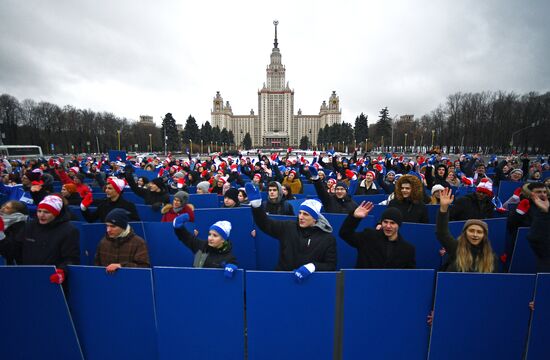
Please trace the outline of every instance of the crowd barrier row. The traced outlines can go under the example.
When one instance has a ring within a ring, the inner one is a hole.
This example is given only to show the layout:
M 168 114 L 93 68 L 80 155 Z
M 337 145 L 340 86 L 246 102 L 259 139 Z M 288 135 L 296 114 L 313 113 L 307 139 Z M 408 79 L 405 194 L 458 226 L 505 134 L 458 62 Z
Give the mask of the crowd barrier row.
M 195 214 L 195 222 L 184 225 L 189 231 L 198 230 L 200 239 L 206 239 L 209 227 L 216 221 L 226 220 L 232 223 L 230 239 L 233 244 L 233 251 L 238 260 L 240 269 L 273 271 L 277 262 L 279 250 L 279 242 L 256 227 L 249 208 L 224 209 L 196 209 Z M 135 232 L 146 240 L 152 264 L 156 266 L 192 266 L 193 254 L 177 239 L 171 223 L 151 222 L 130 223 Z M 435 235 L 435 224 L 405 223 L 399 228 L 403 238 L 415 246 L 417 268 L 438 270 L 446 258 L 440 255 L 441 246 Z M 81 265 L 92 265 L 97 245 L 105 233 L 105 225 L 100 223 L 73 222 L 80 229 L 81 247 Z M 338 233 L 347 215 L 341 214 L 324 214 L 334 229 L 333 234 L 337 240 L 337 268 L 354 268 L 356 263 L 356 250 L 339 237 Z M 525 272 L 534 273 L 534 255 L 526 239 L 527 229 L 521 229 L 516 246 L 517 250 L 512 258 L 511 272 Z M 506 218 L 486 219 L 489 229 L 490 239 L 494 252 L 499 255 L 504 252 L 507 240 Z M 459 236 L 465 221 L 449 222 L 450 232 L 455 236 Z M 359 224 L 357 231 L 361 231 L 366 227 L 374 227 L 377 219 L 370 215 Z M 282 220 L 295 219 L 295 217 L 270 215 L 273 219 Z M 252 230 L 256 230 L 255 238 L 251 235 Z
M 547 359 L 550 336 L 550 274 L 510 274 L 436 273 L 432 270 L 347 270 L 314 274 L 302 283 L 295 283 L 293 274 L 288 272 L 263 272 L 238 270 L 233 278 L 223 277 L 223 270 L 162 267 L 150 269 L 120 269 L 112 276 L 99 267 L 71 266 L 69 272 L 67 303 L 61 286 L 49 283 L 48 278 L 54 269 L 50 266 L 18 267 L 0 267 L 0 325 L 2 357 L 9 359 L 176 359 L 298 359 L 521 359 Z M 433 308 L 433 326 L 426 325 L 427 316 Z M 535 300 L 535 311 L 531 312 L 528 303 Z

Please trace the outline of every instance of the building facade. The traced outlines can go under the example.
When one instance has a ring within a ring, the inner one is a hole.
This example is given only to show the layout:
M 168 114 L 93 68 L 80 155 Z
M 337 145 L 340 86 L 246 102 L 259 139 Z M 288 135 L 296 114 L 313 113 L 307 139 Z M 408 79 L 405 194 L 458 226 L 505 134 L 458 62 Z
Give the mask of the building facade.
M 213 107 L 211 111 L 211 123 L 213 127 L 217 126 L 221 129 L 225 128 L 233 132 L 236 144 L 241 145 L 246 133 L 250 134 L 254 147 L 267 147 L 271 148 L 288 147 L 297 147 L 302 137 L 307 136 L 310 144 L 316 147 L 319 129 L 341 122 L 341 111 L 337 94 L 333 91 L 328 101 L 323 101 L 318 115 L 303 115 L 301 109 L 294 113 L 294 91 L 285 80 L 286 67 L 282 64 L 280 49 L 278 48 L 277 31 L 278 22 L 274 20 L 275 30 L 275 38 L 269 64 L 266 70 L 266 81 L 258 92 L 258 114 L 251 110 L 249 115 L 234 115 L 231 108 L 229 101 L 224 102 L 219 90 L 213 100 Z

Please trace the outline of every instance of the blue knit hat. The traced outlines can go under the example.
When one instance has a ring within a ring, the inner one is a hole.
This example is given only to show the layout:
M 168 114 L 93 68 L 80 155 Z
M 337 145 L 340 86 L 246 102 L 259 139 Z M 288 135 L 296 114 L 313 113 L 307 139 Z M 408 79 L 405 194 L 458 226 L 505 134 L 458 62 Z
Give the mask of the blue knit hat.
M 110 223 L 121 228 L 126 229 L 128 225 L 129 219 L 129 212 L 123 209 L 119 208 L 115 208 L 108 213 L 105 219 L 105 223 Z
M 310 215 L 316 220 L 318 220 L 321 212 L 322 205 L 319 201 L 312 199 L 307 199 L 309 200 L 305 200 L 300 206 L 298 210 L 307 212 Z
M 228 221 L 219 221 L 215 223 L 209 228 L 209 230 L 213 230 L 217 232 L 225 241 L 229 238 L 231 229 L 232 227 L 231 223 Z

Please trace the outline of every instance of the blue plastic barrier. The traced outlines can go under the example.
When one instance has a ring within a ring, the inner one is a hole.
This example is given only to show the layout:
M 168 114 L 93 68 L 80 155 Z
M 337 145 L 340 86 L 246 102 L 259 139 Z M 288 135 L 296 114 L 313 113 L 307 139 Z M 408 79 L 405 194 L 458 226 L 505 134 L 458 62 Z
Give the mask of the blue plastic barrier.
M 300 284 L 295 281 L 293 273 L 281 272 L 253 272 L 247 272 L 246 281 L 246 301 L 248 332 L 248 359 L 252 360 L 259 359 L 265 360 L 274 359 L 333 359 L 335 336 L 334 328 L 336 305 L 336 273 L 328 272 L 317 272 Z
M 141 169 L 134 169 L 134 174 L 138 177 L 144 177 L 148 179 L 148 180 L 152 180 L 158 176 L 158 168 L 156 171 L 152 171 Z
M 496 218 L 492 219 L 482 219 L 487 223 L 489 230 L 489 239 L 494 252 L 498 255 L 502 254 L 505 250 L 506 244 L 506 232 L 507 234 L 506 225 L 507 218 Z M 457 238 L 460 234 L 464 225 L 465 221 L 454 221 L 449 223 L 449 228 L 454 237 Z
M 158 327 L 158 337 L 159 359 L 244 359 L 244 354 L 244 274 L 243 270 L 237 270 L 233 278 L 229 279 L 223 276 L 223 270 L 155 267 L 153 271 L 155 290 L 155 305 Z M 216 336 L 215 343 L 207 340 L 208 334 L 220 333 L 224 335 Z
M 441 246 L 436 237 L 435 230 L 435 225 L 429 224 L 403 223 L 399 230 L 404 239 L 415 247 L 416 263 L 416 269 L 431 269 L 438 270 L 442 264 L 442 259 L 439 253 Z
M 343 359 L 361 359 L 367 357 L 373 359 L 427 359 L 427 345 L 429 338 L 429 328 L 426 324 L 426 317 L 432 308 L 433 290 L 435 274 L 433 270 L 344 270 L 344 286 L 343 351 Z M 399 344 L 394 343 L 399 338 Z
M 464 273 L 438 273 L 437 280 L 433 323 L 429 351 L 429 359 L 521 359 L 527 338 L 530 313 L 528 304 L 532 299 L 535 282 L 535 275 L 521 274 L 486 274 Z
M 498 197 L 502 202 L 503 203 L 509 199 L 513 194 L 514 191 L 519 187 L 523 186 L 524 182 L 502 181 L 500 181 L 498 189 Z
M 193 263 L 193 255 L 190 250 L 177 239 L 171 222 L 144 222 L 143 225 L 151 263 L 154 266 L 168 266 L 191 267 Z M 192 232 L 195 226 L 191 224 L 186 224 L 186 228 Z
M 55 266 L 2 266 L 0 270 L 0 351 L 2 359 L 83 359 L 82 352 L 61 286 L 50 283 L 49 278 L 55 271 Z
M 373 204 L 377 204 L 387 199 L 388 195 L 384 194 L 378 194 L 376 195 L 356 195 L 352 196 L 352 198 L 357 204 L 361 204 L 362 201 L 372 202 Z
M 218 195 L 216 194 L 193 194 L 189 196 L 189 203 L 193 204 L 196 209 L 203 208 L 218 208 Z
M 4 257 L 0 256 L 0 266 L 4 266 L 6 265 L 6 261 Z
M 302 185 L 303 189 L 302 194 L 305 194 L 306 196 L 310 195 L 313 196 L 317 196 L 316 190 L 313 184 L 302 183 Z
M 532 320 L 527 353 L 527 359 L 532 360 L 541 360 L 548 359 L 548 345 L 550 342 L 550 274 L 539 274 L 537 275 L 535 295 L 534 299 L 535 303 L 535 309 Z
M 160 222 L 162 215 L 159 208 L 159 210 L 153 210 L 151 206 L 149 205 L 144 205 L 136 204 L 137 214 L 138 212 L 139 217 L 142 222 Z
M 145 203 L 143 198 L 132 192 L 124 190 L 123 195 L 122 195 L 124 199 L 137 205 L 140 204 L 144 205 Z
M 152 274 L 150 269 L 133 269 L 125 268 L 119 269 L 112 275 L 106 273 L 103 267 L 70 266 L 70 273 L 71 281 L 69 282 L 70 294 L 69 302 L 74 321 L 85 358 L 89 360 L 98 359 L 157 359 L 156 325 L 153 296 Z
M 517 233 L 514 250 L 513 251 L 509 272 L 514 273 L 536 273 L 536 258 L 534 253 L 527 239 L 527 235 L 530 229 L 531 228 L 519 228 Z

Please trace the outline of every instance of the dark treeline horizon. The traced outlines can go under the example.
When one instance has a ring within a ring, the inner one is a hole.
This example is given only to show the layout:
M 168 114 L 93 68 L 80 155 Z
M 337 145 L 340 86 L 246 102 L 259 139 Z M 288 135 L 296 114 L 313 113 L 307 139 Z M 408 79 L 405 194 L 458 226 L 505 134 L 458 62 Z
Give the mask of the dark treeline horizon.
M 321 130 L 318 135 L 318 149 L 339 143 L 344 147 L 364 146 L 367 138 L 369 149 L 382 146 L 388 151 L 392 144 L 392 125 L 394 147 L 402 150 L 406 144 L 408 150 L 413 151 L 413 145 L 429 148 L 434 147 L 444 147 L 453 152 L 476 152 L 480 150 L 487 153 L 509 153 L 512 149 L 510 145 L 513 135 L 513 149 L 520 152 L 550 153 L 550 91 L 543 94 L 532 92 L 521 95 L 511 92 L 498 91 L 494 92 L 466 93 L 459 92 L 448 96 L 444 102 L 427 114 L 411 119 L 390 119 L 388 107 L 382 108 L 377 119 L 369 119 L 363 113 L 357 116 L 353 128 L 348 120 Z M 0 99 L 0 128 L 4 134 L 3 141 L 5 145 L 29 144 L 40 145 L 45 153 L 105 152 L 117 148 L 120 133 L 120 146 L 122 150 L 143 152 L 164 150 L 164 129 L 155 125 L 148 125 L 117 116 L 109 112 L 95 112 L 89 109 L 79 109 L 69 105 L 63 107 L 47 102 L 36 102 L 30 99 L 20 100 L 8 94 L 1 94 Z M 168 124 L 168 151 L 182 151 L 187 141 L 192 140 L 193 150 L 198 152 L 198 143 L 202 139 L 216 140 L 209 136 L 201 137 L 201 130 L 212 132 L 210 121 L 205 121 L 200 129 L 191 133 L 187 122 L 197 128 L 195 120 L 191 115 L 187 119 L 184 134 L 176 135 L 171 127 L 176 123 Z M 304 136 L 299 147 L 305 147 L 312 144 L 312 140 Z M 171 136 L 178 136 L 175 142 Z

